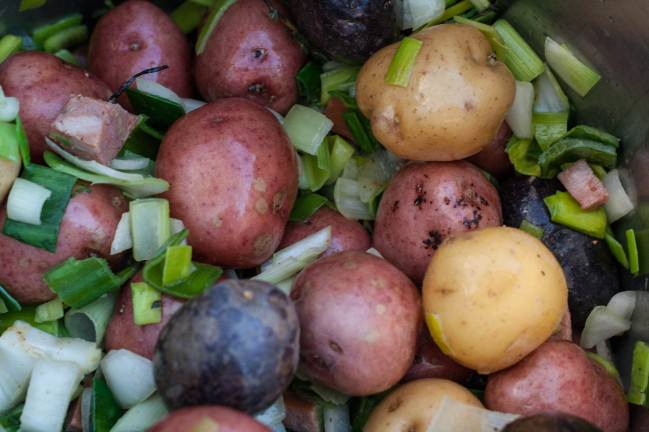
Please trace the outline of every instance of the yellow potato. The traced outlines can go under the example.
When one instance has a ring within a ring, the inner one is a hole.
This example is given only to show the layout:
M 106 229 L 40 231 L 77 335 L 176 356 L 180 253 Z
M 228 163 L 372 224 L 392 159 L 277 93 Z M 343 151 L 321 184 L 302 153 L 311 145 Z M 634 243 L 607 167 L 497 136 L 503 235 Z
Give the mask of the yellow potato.
M 513 365 L 540 345 L 556 330 L 567 305 L 567 285 L 562 269 L 552 253 L 537 239 L 521 230 L 505 227 L 495 227 L 467 233 L 452 238 L 441 246 L 433 257 L 427 270 L 423 284 L 423 299 L 426 321 L 435 341 L 444 352 L 458 362 L 481 373 L 490 373 Z
M 380 50 L 365 63 L 359 74 L 356 87 L 358 105 L 363 114 L 371 120 L 372 129 L 377 139 L 395 154 L 406 159 L 429 161 L 446 161 L 462 159 L 479 152 L 493 140 L 513 101 L 515 93 L 515 81 L 507 67 L 496 60 L 489 42 L 481 32 L 473 27 L 457 24 L 447 24 L 432 27 L 411 36 L 424 42 L 416 59 L 411 77 L 407 87 L 385 84 L 385 75 L 400 43 L 390 45 Z
M 422 379 L 420 380 L 412 381 L 399 387 L 386 397 L 372 412 L 363 430 L 365 432 L 425 432 L 436 413 L 445 396 L 461 403 L 482 408 L 482 404 L 470 391 L 458 384 L 448 380 L 440 379 Z

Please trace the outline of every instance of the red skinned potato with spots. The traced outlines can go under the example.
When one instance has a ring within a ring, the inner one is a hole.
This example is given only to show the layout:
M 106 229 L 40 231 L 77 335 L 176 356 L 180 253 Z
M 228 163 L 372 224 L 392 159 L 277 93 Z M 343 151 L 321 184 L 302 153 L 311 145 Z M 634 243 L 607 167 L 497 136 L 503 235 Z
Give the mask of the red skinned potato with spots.
M 253 418 L 246 414 L 227 407 L 219 406 L 206 406 L 187 407 L 173 412 L 147 431 L 152 432 L 260 432 L 271 432 L 269 428 L 258 422 Z
M 502 224 L 501 204 L 497 190 L 476 167 L 466 161 L 446 162 L 412 163 L 401 169 L 392 179 L 381 200 L 377 214 L 373 236 L 374 247 L 389 261 L 400 269 L 416 283 L 420 283 L 432 256 L 445 239 L 454 234 Z
M 172 216 L 182 220 L 189 231 L 189 242 L 193 247 L 194 255 L 198 261 L 233 268 L 250 268 L 260 264 L 270 257 L 280 243 L 291 210 L 297 194 L 297 162 L 295 152 L 281 125 L 270 112 L 256 103 L 240 98 L 229 98 L 210 103 L 184 116 L 171 127 L 161 143 L 156 165 L 157 175 L 170 183 L 170 190 L 163 196 L 170 201 Z
M 226 10 L 211 34 L 202 53 L 197 55 L 195 63 L 195 80 L 199 91 L 206 100 L 211 101 L 226 97 L 244 97 L 259 103 L 283 114 L 297 101 L 298 92 L 295 78 L 306 58 L 300 45 L 284 22 L 288 17 L 285 7 L 278 1 L 256 0 L 238 0 Z
M 182 97 L 192 96 L 191 63 L 191 49 L 184 35 L 167 14 L 151 2 L 142 0 L 129 0 L 112 9 L 98 21 L 91 36 L 88 55 L 88 68 L 102 79 L 115 91 L 132 76 L 146 69 L 163 65 L 170 66 L 166 70 L 153 74 L 146 75 L 146 79 L 152 80 L 170 89 Z M 125 103 L 126 99 L 124 98 L 119 101 Z
M 44 138 L 49 131 L 52 123 L 73 95 L 80 95 L 98 99 L 107 99 L 111 94 L 110 88 L 102 81 L 94 75 L 77 67 L 64 62 L 54 55 L 36 51 L 28 51 L 15 54 L 0 64 L 0 85 L 7 96 L 16 97 L 20 103 L 20 117 L 24 125 L 29 141 L 32 160 L 38 162 L 42 161 L 42 156 L 47 147 Z
M 56 295 L 51 291 L 42 278 L 43 274 L 53 266 L 71 257 L 81 259 L 96 255 L 115 262 L 120 259 L 120 255 L 110 256 L 110 249 L 116 228 L 123 212 L 128 210 L 128 203 L 119 190 L 109 186 L 95 185 L 86 190 L 78 188 L 70 200 L 64 214 L 61 224 L 55 253 L 26 244 L 0 233 L 0 285 L 4 286 L 10 294 L 23 304 L 34 304 L 52 300 Z M 0 226 L 4 225 L 6 212 L 3 207 L 0 211 Z
M 495 137 L 483 150 L 467 159 L 470 162 L 498 178 L 504 178 L 512 172 L 513 167 L 505 150 L 508 142 L 512 135 L 512 132 L 506 122 L 503 122 L 500 127 Z
M 348 251 L 322 258 L 305 268 L 296 279 L 291 297 L 294 301 L 297 309 L 301 327 L 300 350 L 300 365 L 308 378 L 346 394 L 360 396 L 378 393 L 391 387 L 401 379 L 413 362 L 421 319 L 421 305 L 417 289 L 403 273 L 385 260 L 363 252 Z

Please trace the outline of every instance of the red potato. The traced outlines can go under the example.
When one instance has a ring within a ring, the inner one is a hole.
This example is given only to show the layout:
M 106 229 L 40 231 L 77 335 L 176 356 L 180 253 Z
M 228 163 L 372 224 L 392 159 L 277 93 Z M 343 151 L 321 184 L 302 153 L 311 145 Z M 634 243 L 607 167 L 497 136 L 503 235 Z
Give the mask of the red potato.
M 156 344 L 160 333 L 165 325 L 177 310 L 182 307 L 183 301 L 162 293 L 162 317 L 160 323 L 141 326 L 134 323 L 131 283 L 142 281 L 141 275 L 137 274 L 132 281 L 126 284 L 122 289 L 112 316 L 105 333 L 105 351 L 121 349 L 126 349 L 149 359 L 153 359 Z
M 88 55 L 88 68 L 107 83 L 113 90 L 117 90 L 125 81 L 135 74 L 145 69 L 162 65 L 169 65 L 168 69 L 155 74 L 149 74 L 146 78 L 155 81 L 172 90 L 182 97 L 192 96 L 191 61 L 191 52 L 189 44 L 182 32 L 166 13 L 149 1 L 137 0 L 129 0 L 112 9 L 98 21 L 91 36 Z
M 420 283 L 432 256 L 445 239 L 454 234 L 503 224 L 502 219 L 500 200 L 497 190 L 476 167 L 465 161 L 445 162 L 411 163 L 400 170 L 391 181 L 381 200 L 377 214 L 373 236 L 374 247 L 388 260 L 404 272 L 416 283 Z
M 485 392 L 485 404 L 489 409 L 525 415 L 558 411 L 577 416 L 589 421 L 606 432 L 626 432 L 629 424 L 629 408 L 622 388 L 608 373 L 604 368 L 588 359 L 584 351 L 575 344 L 564 341 L 548 341 L 517 364 L 508 369 L 490 375 Z
M 297 194 L 297 164 L 295 152 L 282 127 L 270 112 L 257 104 L 241 98 L 232 98 L 210 103 L 184 116 L 170 128 L 160 146 L 156 165 L 157 175 L 170 182 L 170 189 L 165 196 L 170 201 L 173 217 L 182 219 L 189 232 L 189 240 L 198 261 L 234 268 L 247 268 L 257 266 L 270 257 L 280 243 L 291 210 Z
M 41 303 L 53 299 L 55 295 L 42 279 L 43 273 L 55 265 L 71 257 L 82 259 L 93 255 L 108 258 L 115 262 L 121 259 L 119 255 L 110 257 L 110 248 L 117 225 L 123 212 L 128 210 L 127 202 L 119 190 L 109 186 L 96 185 L 90 187 L 90 191 L 79 191 L 70 199 L 61 224 L 55 254 L 26 244 L 0 233 L 0 285 L 4 286 L 17 300 L 24 304 Z M 6 214 L 4 207 L 0 212 L 0 226 L 4 225 Z
M 239 0 L 226 10 L 216 26 L 206 45 L 205 51 L 196 57 L 195 66 L 195 80 L 199 91 L 206 100 L 211 101 L 226 97 L 244 97 L 269 107 L 284 115 L 297 100 L 298 92 L 295 78 L 306 58 L 301 47 L 284 22 L 287 16 L 286 8 L 279 1 L 255 0 Z M 279 12 L 279 17 L 273 19 L 269 8 L 271 4 Z
M 16 53 L 0 64 L 0 84 L 7 96 L 17 97 L 20 102 L 20 116 L 28 136 L 32 160 L 38 162 L 42 161 L 42 154 L 47 148 L 44 138 L 49 131 L 52 123 L 69 100 L 72 95 L 81 95 L 97 99 L 107 99 L 111 94 L 109 87 L 98 78 L 88 72 L 64 62 L 53 55 L 36 51 Z
M 265 426 L 246 414 L 227 407 L 217 406 L 198 406 L 181 409 L 173 412 L 149 429 L 148 432 L 270 432 L 270 429 Z
M 303 270 L 297 278 L 291 296 L 296 305 L 301 326 L 300 357 L 302 370 L 309 378 L 349 395 L 358 396 L 373 394 L 388 389 L 402 378 L 412 363 L 415 354 L 416 342 L 421 320 L 421 304 L 416 288 L 406 276 L 385 260 L 363 252 L 348 251 L 320 259 Z
M 343 102 L 338 97 L 331 97 L 325 108 L 324 113 L 333 123 L 332 132 L 348 139 L 353 139 L 353 136 L 344 119 L 343 115 L 347 110 Z
M 336 253 L 350 250 L 357 251 L 365 251 L 370 248 L 371 244 L 370 236 L 363 226 L 356 221 L 350 220 L 346 218 L 339 213 L 326 207 L 322 207 L 304 222 L 292 222 L 288 224 L 281 242 L 279 248 L 284 248 L 324 228 L 331 225 L 332 231 L 332 238 L 331 245 L 321 256 L 328 256 Z
M 503 178 L 512 172 L 513 167 L 505 150 L 507 144 L 513 133 L 505 121 L 503 122 L 498 130 L 494 139 L 483 150 L 467 159 L 470 162 L 483 169 L 498 178 Z

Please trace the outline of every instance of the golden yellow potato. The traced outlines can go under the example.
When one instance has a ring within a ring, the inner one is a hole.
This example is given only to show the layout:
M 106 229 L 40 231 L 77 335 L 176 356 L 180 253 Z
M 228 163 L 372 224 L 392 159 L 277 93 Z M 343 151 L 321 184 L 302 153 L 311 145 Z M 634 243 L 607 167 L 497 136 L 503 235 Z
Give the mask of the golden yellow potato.
M 425 432 L 436 413 L 445 396 L 461 403 L 482 408 L 482 404 L 469 390 L 454 382 L 442 379 L 422 379 L 420 380 L 412 381 L 399 387 L 387 396 L 372 412 L 363 430 L 365 432 Z
M 356 94 L 359 107 L 363 114 L 370 119 L 374 135 L 386 147 L 400 157 L 413 160 L 432 161 L 448 161 L 462 159 L 479 152 L 493 140 L 513 101 L 515 93 L 515 80 L 506 66 L 496 60 L 489 42 L 480 31 L 470 26 L 455 24 L 445 24 L 432 27 L 412 35 L 424 43 L 416 59 L 411 77 L 407 87 L 385 84 L 385 75 L 400 43 L 392 44 L 381 49 L 366 62 L 359 73 L 356 85 Z
M 462 365 L 486 374 L 511 366 L 535 349 L 553 334 L 560 322 L 567 306 L 567 285 L 561 266 L 542 242 L 521 230 L 505 227 L 494 227 L 466 233 L 450 239 L 439 248 L 431 260 L 423 282 L 423 300 L 426 322 L 435 341 L 444 352 Z

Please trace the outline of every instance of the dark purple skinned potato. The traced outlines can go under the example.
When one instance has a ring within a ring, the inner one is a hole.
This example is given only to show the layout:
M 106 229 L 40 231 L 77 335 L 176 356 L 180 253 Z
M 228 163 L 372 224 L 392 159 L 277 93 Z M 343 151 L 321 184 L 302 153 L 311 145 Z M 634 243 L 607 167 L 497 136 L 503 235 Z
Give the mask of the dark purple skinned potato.
M 79 191 L 70 199 L 61 224 L 55 253 L 26 244 L 0 233 L 0 285 L 4 286 L 10 294 L 23 304 L 35 304 L 51 300 L 57 296 L 51 291 L 42 278 L 44 272 L 70 257 L 81 259 L 94 255 L 108 259 L 116 264 L 122 256 L 110 256 L 110 249 L 116 228 L 123 212 L 128 210 L 128 203 L 119 190 L 109 186 L 96 185 L 90 187 L 90 191 Z M 3 207 L 0 211 L 0 226 L 4 225 L 6 213 Z
M 173 412 L 149 429 L 148 432 L 271 432 L 269 428 L 258 422 L 253 418 L 246 414 L 226 407 L 213 405 L 211 406 L 199 406 L 181 409 Z
M 396 384 L 405 374 L 413 362 L 421 317 L 421 305 L 417 289 L 402 272 L 385 260 L 363 252 L 348 251 L 322 258 L 305 268 L 296 279 L 291 297 L 294 301 L 299 315 L 301 331 L 300 346 L 301 369 L 308 378 L 348 395 L 361 396 L 381 392 Z
M 191 49 L 184 35 L 167 14 L 149 1 L 137 0 L 129 0 L 112 9 L 98 21 L 91 36 L 88 57 L 88 68 L 107 83 L 113 91 L 117 90 L 124 82 L 137 73 L 149 68 L 167 64 L 169 68 L 159 73 L 147 75 L 146 79 L 152 80 L 172 90 L 182 97 L 192 96 L 191 57 Z M 125 103 L 126 99 L 119 99 Z
M 162 293 L 162 318 L 160 323 L 141 326 L 134 323 L 131 283 L 143 281 L 139 273 L 122 288 L 110 321 L 106 330 L 104 342 L 104 347 L 106 351 L 121 349 L 126 349 L 147 358 L 152 359 L 154 354 L 159 335 L 163 328 L 177 310 L 181 308 L 184 301 Z
M 501 225 L 502 221 L 500 199 L 497 190 L 476 167 L 465 161 L 439 162 L 411 163 L 400 170 L 392 179 L 381 200 L 375 222 L 373 237 L 373 245 L 385 258 L 405 273 L 417 284 L 421 282 L 431 258 L 443 241 L 453 234 Z
M 16 53 L 0 64 L 0 85 L 6 95 L 18 98 L 20 105 L 20 116 L 26 131 L 29 141 L 32 160 L 36 162 L 41 162 L 43 153 L 47 148 L 44 138 L 49 131 L 52 123 L 72 95 L 80 95 L 100 99 L 107 99 L 111 94 L 110 88 L 100 79 L 88 72 L 69 64 L 50 54 L 36 51 Z
M 467 160 L 498 178 L 504 178 L 512 172 L 513 167 L 505 150 L 507 143 L 512 135 L 512 132 L 507 123 L 503 122 L 498 130 L 495 138 L 488 146 L 475 155 L 471 156 Z
M 629 424 L 629 409 L 622 387 L 603 367 L 588 358 L 585 352 L 575 344 L 565 341 L 548 341 L 542 345 L 514 366 L 489 376 L 485 392 L 485 405 L 491 410 L 527 415 L 532 415 L 547 412 L 562 412 L 580 417 L 592 423 L 606 432 L 626 432 Z
M 284 235 L 278 249 L 285 248 L 296 242 L 329 226 L 332 228 L 332 237 L 331 244 L 327 250 L 322 254 L 322 257 L 349 250 L 356 251 L 365 251 L 371 247 L 371 242 L 369 234 L 357 221 L 349 220 L 336 211 L 323 206 L 304 222 L 290 222 L 287 226 Z
M 232 98 L 210 103 L 184 116 L 171 127 L 161 143 L 156 165 L 157 175 L 170 182 L 170 190 L 163 196 L 170 201 L 172 216 L 182 220 L 189 231 L 189 240 L 198 261 L 233 268 L 249 268 L 259 265 L 273 254 L 280 242 L 297 193 L 297 165 L 295 152 L 281 125 L 269 111 L 257 104 L 242 98 Z
M 206 100 L 211 101 L 226 97 L 244 97 L 271 108 L 283 114 L 297 101 L 298 92 L 295 78 L 306 58 L 303 50 L 286 25 L 281 21 L 288 18 L 286 9 L 280 2 L 263 0 L 238 0 L 226 10 L 216 26 L 206 45 L 205 51 L 196 57 L 195 66 L 195 80 L 199 91 Z M 269 4 L 279 13 L 279 17 L 272 19 Z
M 583 419 L 570 415 L 562 413 L 544 413 L 526 417 L 520 418 L 508 424 L 501 432 L 602 432 L 602 430 Z

